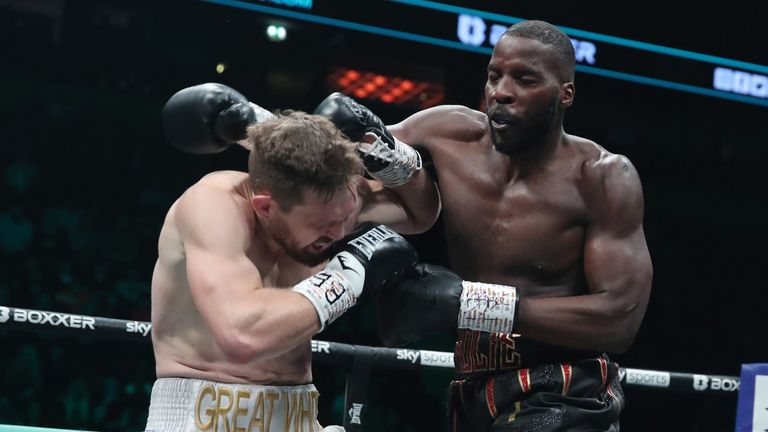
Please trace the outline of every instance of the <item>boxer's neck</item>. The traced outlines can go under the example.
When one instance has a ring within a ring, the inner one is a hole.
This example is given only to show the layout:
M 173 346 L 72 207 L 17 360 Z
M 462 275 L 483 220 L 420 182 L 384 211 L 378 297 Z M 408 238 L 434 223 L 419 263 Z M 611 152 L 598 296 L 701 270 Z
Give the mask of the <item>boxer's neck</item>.
M 547 165 L 549 161 L 554 159 L 558 149 L 565 138 L 565 134 L 561 126 L 558 128 L 553 128 L 543 139 L 536 143 L 518 151 L 510 152 L 504 152 L 496 149 L 498 155 L 503 158 L 508 181 L 514 181 L 518 179 L 523 179 Z
M 286 252 L 282 246 L 276 241 L 274 233 L 269 228 L 269 223 L 263 220 L 264 216 L 252 209 L 254 220 L 254 236 L 264 247 L 273 259 L 277 260 L 286 254 Z M 249 200 L 255 195 L 248 183 L 243 185 L 243 190 Z

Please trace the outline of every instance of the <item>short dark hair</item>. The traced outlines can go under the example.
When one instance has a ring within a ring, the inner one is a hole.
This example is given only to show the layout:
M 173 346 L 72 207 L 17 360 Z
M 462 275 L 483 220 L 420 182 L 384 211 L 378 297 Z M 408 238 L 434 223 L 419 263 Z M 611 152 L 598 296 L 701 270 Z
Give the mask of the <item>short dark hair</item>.
M 298 111 L 282 111 L 274 119 L 251 126 L 248 130 L 248 140 L 252 147 L 248 163 L 250 183 L 254 191 L 267 190 L 285 212 L 294 205 L 303 202 L 305 192 L 311 190 L 324 195 L 330 199 L 333 194 L 349 184 L 353 176 L 361 173 L 361 162 L 356 150 L 356 144 L 347 139 L 334 124 L 324 117 L 313 115 Z
M 504 32 L 502 36 L 517 37 L 535 40 L 543 44 L 551 45 L 567 76 L 561 77 L 564 81 L 573 81 L 575 72 L 575 52 L 571 40 L 566 34 L 556 27 L 548 22 L 537 20 L 521 21 L 513 25 Z

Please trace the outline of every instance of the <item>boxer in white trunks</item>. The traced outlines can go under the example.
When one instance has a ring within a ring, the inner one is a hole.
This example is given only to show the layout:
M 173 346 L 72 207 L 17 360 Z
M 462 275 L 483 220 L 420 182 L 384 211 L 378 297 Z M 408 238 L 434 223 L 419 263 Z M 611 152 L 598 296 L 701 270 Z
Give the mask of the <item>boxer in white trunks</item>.
M 369 294 L 416 263 L 417 254 L 400 234 L 420 233 L 432 226 L 439 212 L 440 200 L 434 184 L 411 155 L 393 154 L 378 160 L 373 181 L 360 175 L 367 163 L 358 156 L 357 144 L 347 140 L 331 122 L 322 117 L 294 111 L 250 126 L 245 146 L 252 149 L 249 158 L 249 173 L 229 171 L 211 173 L 185 191 L 169 210 L 159 237 L 159 255 L 152 279 L 152 334 L 157 376 L 152 393 L 146 431 L 323 431 L 317 420 L 318 392 L 312 384 L 310 339 L 357 302 L 362 293 Z M 222 105 L 237 103 L 239 94 L 223 86 L 211 94 L 197 95 L 196 100 L 220 99 L 217 109 L 203 114 L 215 121 Z M 215 103 L 181 108 L 206 111 Z M 216 139 L 212 135 L 198 142 Z

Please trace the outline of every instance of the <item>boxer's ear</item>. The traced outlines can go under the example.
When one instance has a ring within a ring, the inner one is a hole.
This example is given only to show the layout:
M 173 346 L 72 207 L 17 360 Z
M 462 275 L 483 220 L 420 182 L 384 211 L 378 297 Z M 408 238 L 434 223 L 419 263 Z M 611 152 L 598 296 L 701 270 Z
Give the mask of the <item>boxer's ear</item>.
M 561 88 L 560 99 L 560 104 L 562 108 L 569 108 L 573 103 L 575 96 L 575 86 L 572 81 L 561 84 Z
M 251 198 L 251 203 L 252 207 L 257 214 L 264 216 L 268 216 L 271 210 L 274 203 L 270 194 L 264 193 L 261 194 L 253 194 Z

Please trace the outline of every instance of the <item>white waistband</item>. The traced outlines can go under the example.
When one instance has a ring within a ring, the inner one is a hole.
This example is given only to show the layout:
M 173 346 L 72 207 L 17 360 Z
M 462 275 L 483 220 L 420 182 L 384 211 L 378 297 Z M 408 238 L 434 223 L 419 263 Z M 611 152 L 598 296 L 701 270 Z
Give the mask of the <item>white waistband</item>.
M 313 384 L 294 386 L 273 386 L 221 383 L 212 381 L 183 378 L 160 378 L 155 381 L 152 391 L 146 431 L 159 432 L 195 432 L 199 431 L 224 432 L 314 432 L 322 430 L 317 420 L 317 402 L 319 394 Z

